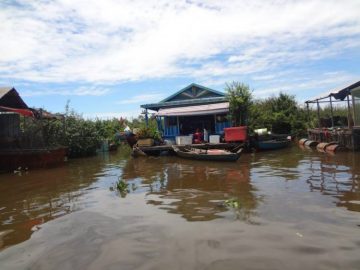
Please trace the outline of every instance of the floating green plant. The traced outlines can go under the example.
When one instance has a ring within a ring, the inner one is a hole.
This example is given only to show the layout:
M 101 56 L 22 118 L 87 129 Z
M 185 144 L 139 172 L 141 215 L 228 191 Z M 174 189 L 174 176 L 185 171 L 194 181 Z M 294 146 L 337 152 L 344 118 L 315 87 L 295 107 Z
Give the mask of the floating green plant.
M 119 177 L 119 179 L 109 187 L 109 189 L 110 191 L 118 193 L 122 198 L 126 197 L 127 194 L 131 192 L 133 192 L 139 187 L 135 184 L 137 183 L 129 183 Z
M 129 192 L 128 187 L 130 185 L 123 180 L 119 179 L 116 183 L 116 189 L 121 192 Z
M 115 188 L 116 186 L 116 188 L 122 195 L 125 194 L 125 195 L 130 192 L 128 188 L 129 186 L 129 184 L 123 180 L 121 179 L 119 179 L 116 183 Z
M 228 207 L 235 208 L 233 209 L 237 209 L 241 208 L 241 205 L 239 201 L 237 200 L 239 199 L 234 198 L 230 198 L 232 199 L 225 200 L 224 205 Z
M 121 197 L 126 197 L 126 195 L 130 192 L 129 188 L 129 184 L 123 180 L 121 179 L 118 180 L 118 181 L 114 183 L 114 185 L 109 187 L 110 192 L 111 191 L 115 191 L 115 190 L 119 192 Z

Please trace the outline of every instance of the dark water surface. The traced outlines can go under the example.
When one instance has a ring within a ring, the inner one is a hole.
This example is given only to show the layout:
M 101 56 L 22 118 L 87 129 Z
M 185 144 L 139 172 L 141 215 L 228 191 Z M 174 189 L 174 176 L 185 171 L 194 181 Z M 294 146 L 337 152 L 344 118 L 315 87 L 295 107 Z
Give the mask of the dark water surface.
M 120 149 L 117 153 L 100 155 L 96 157 L 71 161 L 61 168 L 0 175 L 0 269 L 212 269 L 360 269 L 360 153 L 339 153 L 334 156 L 294 147 L 280 151 L 249 154 L 244 154 L 237 163 L 217 163 L 183 160 L 176 157 L 139 158 L 132 159 L 127 148 Z M 129 182 L 129 193 L 124 197 L 110 189 L 119 178 Z

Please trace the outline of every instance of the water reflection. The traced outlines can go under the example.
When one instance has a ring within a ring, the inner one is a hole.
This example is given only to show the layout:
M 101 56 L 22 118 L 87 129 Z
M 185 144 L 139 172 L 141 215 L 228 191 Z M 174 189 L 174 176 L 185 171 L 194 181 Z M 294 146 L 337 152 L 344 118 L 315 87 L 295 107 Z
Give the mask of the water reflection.
M 318 155 L 315 157 L 308 159 L 309 163 L 308 166 L 311 173 L 307 179 L 311 191 L 318 191 L 325 195 L 330 195 L 338 199 L 336 203 L 337 206 L 344 207 L 349 210 L 352 211 L 360 212 L 360 171 L 359 173 L 360 155 L 357 153 L 339 153 L 335 156 L 323 155 Z
M 256 153 L 252 155 L 251 160 L 251 166 L 252 172 L 256 172 L 261 178 L 272 177 L 278 177 L 279 179 L 290 180 L 296 180 L 301 178 L 303 174 L 303 168 L 301 168 L 302 163 L 305 156 L 294 147 L 276 151 L 272 151 Z
M 237 218 L 242 220 L 251 222 L 251 217 L 255 214 L 255 210 L 259 199 L 255 193 L 256 189 L 250 183 L 250 162 L 224 163 L 220 163 L 202 162 L 186 160 L 180 160 L 176 157 L 160 158 L 149 158 L 129 159 L 124 168 L 122 178 L 128 181 L 133 181 L 137 179 L 141 179 L 141 183 L 147 195 L 146 198 L 148 204 L 156 205 L 170 213 L 179 214 L 188 221 L 207 221 L 222 217 L 221 213 L 227 212 L 228 208 L 224 205 L 224 201 L 230 198 L 238 201 L 238 207 L 234 210 Z
M 18 174 L 4 174 L 0 175 L 0 226 L 0 249 L 29 239 L 32 233 L 38 229 L 40 225 L 54 219 L 89 206 L 93 202 L 80 199 L 97 187 L 92 185 L 112 161 L 112 157 L 108 155 L 101 155 L 93 158 L 77 160 L 73 161 L 62 167 L 45 170 L 34 170 L 26 173 Z
M 252 160 L 252 172 L 255 173 L 257 178 L 272 178 L 276 177 L 285 181 L 292 180 L 300 180 L 304 179 L 309 186 L 311 192 L 317 191 L 324 195 L 330 195 L 337 199 L 336 205 L 340 207 L 345 207 L 349 210 L 353 211 L 360 212 L 360 153 L 346 152 L 340 152 L 335 154 L 321 153 L 311 148 L 299 147 L 293 147 L 280 151 L 254 154 Z

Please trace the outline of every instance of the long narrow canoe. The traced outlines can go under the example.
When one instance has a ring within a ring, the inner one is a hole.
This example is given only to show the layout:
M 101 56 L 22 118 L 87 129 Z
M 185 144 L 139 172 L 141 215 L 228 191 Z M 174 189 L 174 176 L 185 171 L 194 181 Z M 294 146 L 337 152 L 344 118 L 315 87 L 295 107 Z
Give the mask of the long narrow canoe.
M 261 150 L 273 150 L 285 148 L 288 146 L 289 146 L 290 142 L 289 140 L 267 140 L 265 141 L 258 141 L 257 144 L 257 148 Z
M 241 148 L 234 153 L 233 152 L 221 149 L 208 149 L 208 150 L 192 148 L 185 146 L 177 146 L 173 145 L 172 147 L 177 156 L 188 159 L 198 160 L 213 161 L 237 161 L 239 158 L 243 149 L 244 148 Z

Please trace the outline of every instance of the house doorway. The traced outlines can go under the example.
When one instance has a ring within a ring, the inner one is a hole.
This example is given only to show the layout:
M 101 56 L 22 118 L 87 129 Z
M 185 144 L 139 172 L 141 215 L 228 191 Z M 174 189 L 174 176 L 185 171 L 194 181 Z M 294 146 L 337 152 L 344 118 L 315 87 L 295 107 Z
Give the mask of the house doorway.
M 202 132 L 205 128 L 209 133 L 214 133 L 215 131 L 215 120 L 214 115 L 199 115 L 195 116 L 187 116 L 179 117 L 180 134 L 185 135 L 191 134 L 195 133 L 196 129 L 200 129 Z

